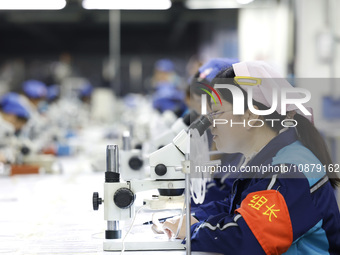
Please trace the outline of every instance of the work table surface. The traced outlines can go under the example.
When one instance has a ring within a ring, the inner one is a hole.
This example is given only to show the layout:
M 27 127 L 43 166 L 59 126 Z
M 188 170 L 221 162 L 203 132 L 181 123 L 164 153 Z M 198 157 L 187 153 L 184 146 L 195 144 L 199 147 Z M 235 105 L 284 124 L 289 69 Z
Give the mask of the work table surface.
M 0 176 L 0 254 L 21 254 L 25 255 L 34 254 L 119 254 L 119 252 L 104 252 L 102 246 L 106 223 L 103 216 L 103 206 L 97 211 L 93 211 L 91 198 L 94 191 L 98 191 L 101 196 L 103 195 L 104 172 L 93 172 L 87 158 L 78 156 L 58 159 L 58 163 L 63 171 L 61 174 L 50 174 L 6 176 Z M 127 254 L 160 254 L 160 251 L 148 251 L 140 252 L 126 251 Z M 166 253 L 177 255 L 184 255 L 186 251 L 161 251 L 161 254 Z

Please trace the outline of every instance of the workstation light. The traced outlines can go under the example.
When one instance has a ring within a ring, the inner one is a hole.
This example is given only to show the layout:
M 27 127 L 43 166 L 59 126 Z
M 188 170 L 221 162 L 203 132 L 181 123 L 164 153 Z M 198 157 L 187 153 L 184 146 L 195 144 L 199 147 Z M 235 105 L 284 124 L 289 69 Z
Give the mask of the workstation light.
M 82 4 L 83 8 L 88 9 L 99 9 L 106 10 L 104 9 L 121 10 L 165 10 L 170 8 L 171 6 L 171 1 L 169 0 L 83 0 Z
M 0 0 L 0 10 L 59 10 L 63 9 L 66 5 L 66 0 Z

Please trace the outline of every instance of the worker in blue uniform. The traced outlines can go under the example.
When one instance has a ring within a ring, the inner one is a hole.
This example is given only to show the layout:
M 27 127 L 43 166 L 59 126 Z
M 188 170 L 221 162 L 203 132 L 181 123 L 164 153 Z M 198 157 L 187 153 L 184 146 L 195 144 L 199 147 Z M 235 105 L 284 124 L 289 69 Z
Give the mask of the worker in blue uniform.
M 23 83 L 22 88 L 24 93 L 27 97 L 30 103 L 31 103 L 32 111 L 36 110 L 39 111 L 41 110 L 42 106 L 47 95 L 47 86 L 43 82 L 36 80 L 28 80 Z
M 191 220 L 191 246 L 194 251 L 215 252 L 225 254 L 282 254 L 289 255 L 306 254 L 310 255 L 325 254 L 335 255 L 340 253 L 340 215 L 334 193 L 334 189 L 340 182 L 336 172 L 339 166 L 332 163 L 325 144 L 313 123 L 311 111 L 302 104 L 295 104 L 305 97 L 300 94 L 285 105 L 275 100 L 275 91 L 292 91 L 291 85 L 284 79 L 275 79 L 281 76 L 268 64 L 254 61 L 238 63 L 218 74 L 211 84 L 221 97 L 221 104 L 212 104 L 212 114 L 215 120 L 228 120 L 228 123 L 213 125 L 212 132 L 218 150 L 226 152 L 241 152 L 247 157 L 240 169 L 241 174 L 233 184 L 229 199 L 225 201 L 213 201 L 197 210 Z M 165 222 L 163 227 L 170 238 L 179 229 L 177 238 L 185 239 L 185 224 L 179 225 L 180 219 L 173 219 Z M 218 84 L 228 84 L 230 89 L 219 88 Z M 235 108 L 241 110 L 244 106 L 244 112 L 235 112 Z M 233 95 L 238 92 L 238 97 Z
M 21 130 L 27 122 L 30 117 L 29 112 L 22 97 L 16 93 L 11 92 L 4 95 L 0 98 L 0 162 L 5 163 L 14 163 L 15 159 L 18 152 L 18 148 L 21 148 L 21 143 L 17 137 Z
M 50 85 L 47 89 L 47 100 L 49 104 L 51 104 L 57 101 L 60 97 L 60 85 L 54 84 L 52 85 Z
M 27 122 L 30 116 L 27 105 L 25 105 L 25 103 L 22 97 L 18 94 L 13 92 L 9 92 L 1 97 L 0 100 L 0 118 L 10 124 L 15 132 L 19 132 L 22 128 Z
M 81 86 L 79 91 L 78 96 L 81 101 L 86 104 L 90 104 L 91 102 L 91 97 L 94 89 L 92 84 L 88 83 L 86 83 Z
M 186 111 L 187 107 L 185 103 L 185 97 L 184 92 L 178 89 L 175 85 L 175 84 L 168 82 L 162 82 L 158 84 L 152 96 L 152 107 L 161 113 L 163 113 L 166 111 L 172 111 L 177 117 L 181 117 L 185 111 Z
M 160 84 L 165 83 L 169 83 L 176 87 L 177 89 L 181 90 L 182 88 L 182 80 L 178 74 L 176 73 L 175 66 L 174 62 L 169 59 L 159 59 L 159 60 L 155 62 L 154 68 L 154 72 L 152 78 L 148 81 L 152 87 L 152 90 L 157 88 Z

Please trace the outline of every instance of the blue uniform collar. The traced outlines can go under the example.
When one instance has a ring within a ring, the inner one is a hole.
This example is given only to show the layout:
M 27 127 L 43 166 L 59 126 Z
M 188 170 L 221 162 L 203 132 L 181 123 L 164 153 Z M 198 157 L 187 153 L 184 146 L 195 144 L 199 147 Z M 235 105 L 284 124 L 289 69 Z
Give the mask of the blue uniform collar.
M 293 126 L 287 130 L 281 133 L 275 137 L 257 154 L 253 159 L 249 161 L 247 165 L 256 165 L 258 166 L 273 158 L 277 153 L 280 150 L 284 147 L 289 145 L 294 142 L 298 140 L 298 136 L 297 135 L 296 130 Z
M 293 127 L 279 134 L 275 137 L 257 154 L 246 164 L 250 166 L 255 166 L 268 165 L 272 163 L 273 158 L 282 148 L 291 144 L 298 140 L 298 135 L 297 137 L 296 129 Z M 265 177 L 262 173 L 249 173 L 245 172 L 240 175 L 238 179 L 234 181 L 232 189 L 230 212 L 234 211 L 240 203 L 241 199 L 242 193 L 250 184 L 258 179 L 261 179 Z M 269 176 L 273 173 L 268 173 Z

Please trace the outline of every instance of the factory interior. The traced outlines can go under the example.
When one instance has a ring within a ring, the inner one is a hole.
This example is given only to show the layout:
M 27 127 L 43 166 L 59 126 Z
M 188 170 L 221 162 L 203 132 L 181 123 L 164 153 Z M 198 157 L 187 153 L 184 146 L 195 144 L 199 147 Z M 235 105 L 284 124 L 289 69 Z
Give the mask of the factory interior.
M 236 238 L 234 232 L 226 233 L 249 223 L 245 212 L 260 210 L 260 203 L 242 193 L 244 200 L 234 208 L 232 221 L 222 227 L 222 220 L 212 226 L 213 218 L 199 219 L 200 204 L 207 204 L 212 199 L 211 186 L 220 190 L 221 201 L 227 201 L 226 189 L 232 197 L 237 180 L 233 172 L 223 173 L 222 164 L 235 165 L 235 169 L 245 169 L 257 155 L 249 157 L 240 150 L 233 154 L 217 142 L 221 135 L 212 134 L 215 126 L 221 129 L 229 121 L 222 119 L 209 119 L 215 114 L 226 114 L 215 105 L 222 102 L 212 83 L 222 75 L 221 68 L 234 67 L 235 77 L 246 78 L 251 75 L 237 74 L 238 63 L 246 61 L 265 62 L 276 70 L 281 76 L 269 76 L 286 81 L 294 89 L 306 95 L 304 103 L 297 103 L 292 118 L 303 109 L 311 109 L 311 122 L 320 134 L 327 148 L 322 150 L 330 156 L 330 164 L 326 164 L 311 152 L 318 164 L 307 160 L 309 153 L 302 162 L 295 163 L 293 155 L 280 165 L 294 164 L 309 182 L 313 201 L 329 183 L 323 183 L 324 178 L 310 183 L 324 171 L 340 177 L 340 19 L 340 1 L 335 0 L 70 0 L 2 0 L 0 6 L 0 254 L 36 255 L 45 254 L 174 254 L 249 254 L 246 249 L 253 249 L 255 254 L 340 254 L 340 186 L 334 188 L 324 201 L 333 200 L 335 212 L 319 230 L 327 233 L 327 252 L 295 253 L 289 247 L 299 247 L 295 223 L 303 221 L 291 211 L 283 180 L 279 186 L 276 182 L 277 175 L 262 178 L 269 183 L 264 189 L 280 191 L 286 200 L 292 224 L 292 239 L 287 247 L 273 251 L 264 247 L 261 241 L 264 236 L 242 236 L 242 242 Z M 274 210 L 272 204 L 269 221 L 280 219 L 282 210 Z M 176 229 L 166 228 L 166 224 L 177 217 Z M 199 98 L 192 88 L 194 83 L 201 84 Z M 281 96 L 278 108 L 287 109 Z M 223 241 L 228 235 L 235 236 L 235 241 Z M 208 164 L 216 166 L 213 170 L 203 171 Z M 203 231 L 209 228 L 213 234 L 208 238 Z M 203 104 L 210 106 L 213 112 L 209 115 Z M 300 99 L 285 99 L 293 105 Z M 242 235 L 254 232 L 251 226 Z M 330 224 L 337 230 L 327 232 Z M 283 123 L 285 130 L 295 129 Z M 246 200 L 252 207 L 244 209 Z M 303 142 L 302 148 L 310 148 Z M 251 147 L 252 139 L 246 147 Z

